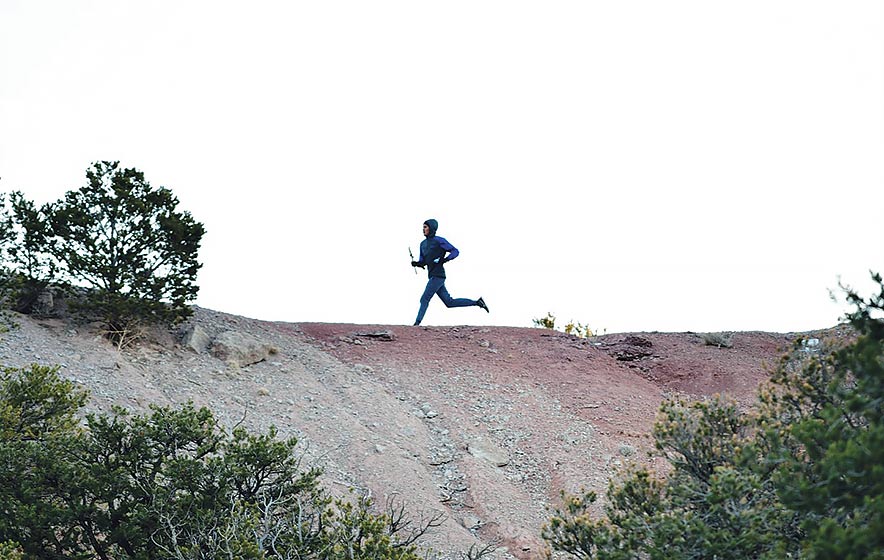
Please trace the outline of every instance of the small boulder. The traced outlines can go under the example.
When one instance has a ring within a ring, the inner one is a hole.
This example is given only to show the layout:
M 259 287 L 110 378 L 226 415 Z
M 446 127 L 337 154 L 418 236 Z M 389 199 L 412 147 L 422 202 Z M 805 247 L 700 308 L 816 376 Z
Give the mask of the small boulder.
M 219 359 L 226 361 L 229 365 L 240 368 L 266 360 L 271 355 L 276 353 L 276 349 L 271 345 L 265 343 L 250 335 L 235 331 L 225 331 L 218 335 L 212 343 L 211 350 L 212 355 Z
M 185 332 L 181 343 L 187 348 L 199 354 L 206 352 L 211 343 L 211 338 L 200 325 L 195 325 Z

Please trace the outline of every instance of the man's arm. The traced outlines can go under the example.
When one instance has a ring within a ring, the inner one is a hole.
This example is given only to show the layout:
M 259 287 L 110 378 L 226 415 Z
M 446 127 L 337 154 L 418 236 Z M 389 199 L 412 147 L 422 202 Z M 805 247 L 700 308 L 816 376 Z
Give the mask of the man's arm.
M 442 249 L 448 253 L 443 257 L 442 262 L 450 261 L 456 258 L 459 254 L 459 250 L 451 244 L 444 238 L 437 236 L 437 239 Z

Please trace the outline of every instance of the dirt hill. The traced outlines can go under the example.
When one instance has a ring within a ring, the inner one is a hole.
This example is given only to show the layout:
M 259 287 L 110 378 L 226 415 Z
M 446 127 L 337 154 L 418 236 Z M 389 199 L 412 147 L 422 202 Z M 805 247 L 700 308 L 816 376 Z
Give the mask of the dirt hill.
M 444 558 L 454 558 L 474 544 L 500 543 L 494 558 L 540 559 L 544 546 L 539 534 L 562 490 L 596 489 L 600 496 L 619 466 L 632 461 L 660 461 L 646 454 L 652 448 L 649 435 L 659 404 L 666 397 L 727 394 L 748 405 L 773 364 L 797 335 L 754 332 L 733 333 L 730 347 L 710 346 L 696 333 L 616 333 L 586 340 L 544 329 L 493 327 L 432 327 L 266 322 L 199 308 L 180 334 L 156 335 L 148 342 L 120 351 L 87 326 L 77 326 L 67 321 L 16 317 L 19 326 L 0 336 L 0 364 L 18 367 L 32 362 L 61 365 L 61 373 L 92 392 L 91 410 L 108 411 L 113 404 L 142 412 L 152 403 L 167 405 L 191 401 L 211 408 L 225 428 L 242 422 L 253 431 L 277 425 L 282 436 L 298 436 L 306 463 L 323 467 L 326 487 L 338 494 L 369 491 L 378 505 L 395 496 L 415 517 L 441 511 L 447 519 L 424 540 Z M 262 361 L 248 365 L 242 348 Z

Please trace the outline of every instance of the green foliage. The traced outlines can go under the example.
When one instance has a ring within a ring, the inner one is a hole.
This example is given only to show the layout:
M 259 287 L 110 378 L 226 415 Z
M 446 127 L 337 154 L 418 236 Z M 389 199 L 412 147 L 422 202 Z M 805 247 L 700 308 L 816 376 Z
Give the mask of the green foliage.
M 0 560 L 23 560 L 24 556 L 20 546 L 15 542 L 11 541 L 8 541 L 0 543 Z
M 0 436 L 5 441 L 44 441 L 52 435 L 72 432 L 77 424 L 74 413 L 86 403 L 87 394 L 75 386 L 72 382 L 63 380 L 59 377 L 56 368 L 33 364 L 25 368 L 0 368 Z
M 9 194 L 9 208 L 3 207 L 3 212 L 0 218 L 0 261 L 3 265 L 0 275 L 0 297 L 10 309 L 23 313 L 32 313 L 39 296 L 56 278 L 56 266 L 48 251 L 48 239 L 50 235 L 48 219 L 49 207 L 45 205 L 39 208 L 19 191 L 15 191 Z
M 580 338 L 588 338 L 594 336 L 592 329 L 587 325 L 571 320 L 562 328 L 566 334 L 572 334 Z
M 178 201 L 168 188 L 151 188 L 140 170 L 119 168 L 119 162 L 96 162 L 87 171 L 87 184 L 78 190 L 68 192 L 62 200 L 39 208 L 19 192 L 13 192 L 0 203 L 0 302 L 6 308 L 27 314 L 40 313 L 39 299 L 50 286 L 73 286 L 84 288 L 82 300 L 75 301 L 71 307 L 80 310 L 89 318 L 102 320 L 108 336 L 121 345 L 131 340 L 143 324 L 155 322 L 173 324 L 188 317 L 191 311 L 187 304 L 195 297 L 198 290 L 195 281 L 200 265 L 196 258 L 204 229 L 188 212 L 177 211 Z
M 564 505 L 555 514 L 542 534 L 553 548 L 581 558 L 615 559 L 636 558 L 806 558 L 833 559 L 884 558 L 884 319 L 884 284 L 879 274 L 872 276 L 882 290 L 867 301 L 850 291 L 848 297 L 857 307 L 848 317 L 858 336 L 852 342 L 827 345 L 818 353 L 808 353 L 799 340 L 793 353 L 782 360 L 769 385 L 760 394 L 757 412 L 744 412 L 735 404 L 716 399 L 698 403 L 665 402 L 654 430 L 656 446 L 672 467 L 663 475 L 654 475 L 646 470 L 633 470 L 609 487 L 603 517 L 589 514 L 596 495 L 564 496 Z
M 424 524 L 415 532 L 407 532 L 400 516 L 373 513 L 371 501 L 363 497 L 354 503 L 334 500 L 318 485 L 319 470 L 300 468 L 295 439 L 279 440 L 275 428 L 260 436 L 238 428 L 229 433 L 220 429 L 211 411 L 188 404 L 179 408 L 153 407 L 148 415 L 134 415 L 117 407 L 109 414 L 88 414 L 82 427 L 75 417 L 87 395 L 59 377 L 56 369 L 34 365 L 24 369 L 5 368 L 0 383 L 0 541 L 15 540 L 0 547 L 13 558 L 19 549 L 30 558 L 130 558 L 135 559 L 274 558 L 418 560 L 414 542 L 431 524 Z
M 767 394 L 767 402 L 778 418 L 788 419 L 782 426 L 774 425 L 780 433 L 782 466 L 777 473 L 777 487 L 785 504 L 803 515 L 803 529 L 809 534 L 805 547 L 808 557 L 854 559 L 884 557 L 884 394 L 884 285 L 879 274 L 873 276 L 881 291 L 866 300 L 849 290 L 848 298 L 857 308 L 847 317 L 858 335 L 852 343 L 823 355 L 808 358 L 798 370 L 781 370 L 778 380 L 788 389 L 779 395 Z
M 201 542 L 211 527 L 227 527 L 241 516 L 270 498 L 282 501 L 300 499 L 312 504 L 319 504 L 316 485 L 317 471 L 300 472 L 293 451 L 296 440 L 278 441 L 274 430 L 263 436 L 250 435 L 239 429 L 228 435 L 218 430 L 211 412 L 187 405 L 177 410 L 155 406 L 149 416 L 131 416 L 122 409 L 115 409 L 111 415 L 87 415 L 88 437 L 78 442 L 78 453 L 68 461 L 78 483 L 69 488 L 62 488 L 62 501 L 76 506 L 81 528 L 86 535 L 105 535 L 80 546 L 85 550 L 93 550 L 99 555 L 135 557 L 155 557 L 164 553 L 171 555 Z
M 588 338 L 594 336 L 593 330 L 587 325 L 571 320 L 560 330 L 567 334 L 574 335 L 581 338 Z M 556 330 L 556 317 L 549 311 L 545 317 L 531 319 L 535 327 L 544 328 L 552 330 Z
M 543 534 L 554 548 L 582 558 L 623 559 L 639 557 L 701 559 L 783 558 L 790 545 L 782 537 L 791 521 L 791 516 L 776 504 L 776 496 L 763 475 L 752 468 L 750 455 L 743 451 L 749 437 L 750 418 L 741 413 L 734 403 L 715 399 L 698 403 L 666 402 L 654 432 L 656 445 L 674 468 L 666 476 L 658 478 L 645 469 L 631 471 L 618 483 L 612 484 L 608 491 L 604 519 L 592 519 L 588 507 L 596 500 L 594 494 L 577 497 L 565 497 L 565 508 L 557 511 Z
M 70 516 L 65 507 L 50 496 L 64 470 L 61 459 L 70 453 L 71 444 L 78 436 L 78 424 L 74 414 L 85 403 L 86 395 L 71 383 L 60 379 L 55 368 L 33 365 L 23 369 L 3 368 L 0 372 L 0 505 L 0 541 L 11 539 L 17 541 L 27 550 L 26 542 L 52 543 L 67 538 L 62 534 L 56 534 L 51 528 Z
M 555 329 L 555 325 L 556 317 L 549 311 L 545 317 L 539 318 L 535 318 L 532 320 L 535 327 L 545 328 L 553 330 Z
M 7 253 L 14 238 L 14 233 L 12 227 L 12 222 L 6 204 L 6 194 L 0 194 L 0 289 L 5 290 L 5 285 L 6 279 L 10 272 L 8 268 L 9 264 L 7 261 Z M 0 292 L 1 297 L 4 292 Z
M 177 211 L 178 199 L 166 188 L 152 188 L 140 170 L 119 168 L 119 162 L 96 162 L 87 172 L 87 184 L 78 190 L 69 192 L 51 209 L 52 236 L 50 248 L 71 283 L 90 288 L 83 309 L 101 317 L 112 335 L 129 332 L 135 323 L 150 322 L 174 323 L 190 315 L 187 303 L 195 297 L 198 290 L 195 281 L 200 265 L 196 257 L 205 228 L 186 212 Z

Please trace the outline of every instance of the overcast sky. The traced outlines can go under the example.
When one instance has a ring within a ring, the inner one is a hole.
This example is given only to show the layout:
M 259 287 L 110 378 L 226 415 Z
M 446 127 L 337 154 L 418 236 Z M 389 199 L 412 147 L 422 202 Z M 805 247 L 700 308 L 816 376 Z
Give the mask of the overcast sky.
M 868 270 L 884 270 L 884 2 L 870 1 L 481 1 L 174 1 L 0 0 L 0 191 L 20 190 L 40 204 L 85 184 L 85 169 L 95 160 L 114 160 L 143 171 L 152 185 L 169 187 L 207 231 L 200 254 L 199 306 L 261 319 L 411 325 L 427 277 L 409 267 L 408 248 L 417 252 L 423 220 L 432 217 L 462 256 L 447 266 L 449 291 L 456 297 L 485 297 L 492 314 L 473 308 L 450 310 L 434 299 L 424 325 L 526 325 L 549 312 L 603 331 L 810 330 L 834 325 L 846 308 L 828 299 L 840 281 L 868 288 Z

